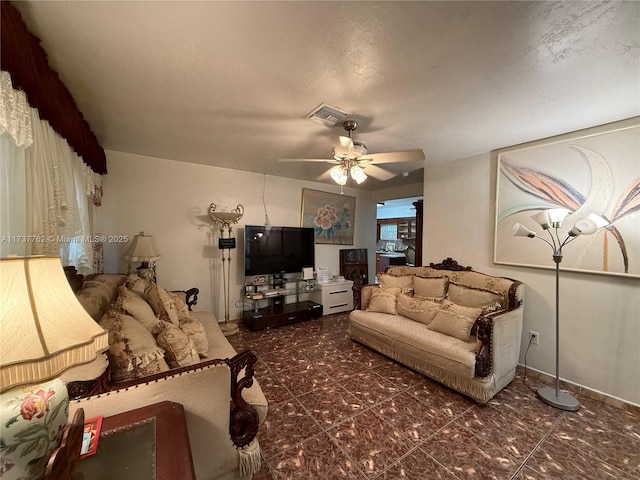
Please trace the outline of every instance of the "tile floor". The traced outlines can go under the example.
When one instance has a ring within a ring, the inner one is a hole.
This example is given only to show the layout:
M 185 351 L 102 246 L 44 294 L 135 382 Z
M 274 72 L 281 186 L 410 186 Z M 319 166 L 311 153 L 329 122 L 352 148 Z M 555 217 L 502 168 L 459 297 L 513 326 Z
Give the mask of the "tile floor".
M 519 480 L 540 479 L 640 479 L 640 419 L 633 414 L 588 398 L 580 398 L 583 407 L 575 413 L 561 411 L 540 402 L 519 376 L 484 407 L 350 340 L 348 336 L 348 315 L 339 314 L 289 326 L 254 332 L 244 330 L 229 339 L 237 350 L 251 348 L 259 354 L 256 375 L 270 404 L 267 417 L 258 434 L 263 456 L 262 467 L 253 480 L 334 479 L 510 479 Z

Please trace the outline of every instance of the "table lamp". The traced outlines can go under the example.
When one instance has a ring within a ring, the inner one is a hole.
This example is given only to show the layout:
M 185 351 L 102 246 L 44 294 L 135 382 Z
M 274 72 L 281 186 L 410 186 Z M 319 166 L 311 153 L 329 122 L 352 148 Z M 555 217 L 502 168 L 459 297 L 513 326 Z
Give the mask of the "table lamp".
M 64 427 L 68 420 L 69 399 L 66 387 L 59 375 L 73 367 L 93 362 L 99 354 L 108 348 L 108 332 L 100 327 L 85 311 L 69 285 L 58 257 L 32 257 L 0 258 L 0 382 L 0 400 L 3 480 L 26 478 L 38 480 L 42 478 L 51 453 L 59 444 Z
M 155 261 L 161 258 L 151 236 L 147 234 L 146 236 L 142 230 L 138 235 L 135 235 L 129 247 L 123 257 L 126 261 L 133 262 L 140 261 L 141 265 L 136 269 L 140 277 L 147 277 L 156 282 Z

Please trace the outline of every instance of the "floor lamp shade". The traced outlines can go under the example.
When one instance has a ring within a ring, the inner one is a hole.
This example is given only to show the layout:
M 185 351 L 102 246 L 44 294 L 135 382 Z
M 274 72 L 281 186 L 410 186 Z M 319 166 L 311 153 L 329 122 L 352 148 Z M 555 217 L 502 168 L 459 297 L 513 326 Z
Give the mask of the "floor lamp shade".
M 59 445 L 64 426 L 67 422 L 69 402 L 66 386 L 59 375 L 72 367 L 93 362 L 99 354 L 108 348 L 108 332 L 98 326 L 79 303 L 66 278 L 59 258 L 45 257 L 14 258 L 0 259 L 0 330 L 2 337 L 0 352 L 0 407 L 2 447 L 2 479 L 14 480 L 26 478 L 37 480 L 43 478 L 46 465 L 53 450 Z

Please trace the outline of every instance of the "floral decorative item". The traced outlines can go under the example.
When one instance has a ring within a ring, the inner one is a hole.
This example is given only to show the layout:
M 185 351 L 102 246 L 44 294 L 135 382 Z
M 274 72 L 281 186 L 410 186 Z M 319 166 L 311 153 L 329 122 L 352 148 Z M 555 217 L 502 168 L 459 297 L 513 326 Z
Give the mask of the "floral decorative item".
M 494 257 L 495 263 L 549 268 L 548 249 L 539 242 L 533 242 L 525 248 L 512 233 L 513 223 L 531 224 L 531 217 L 547 209 L 564 208 L 570 211 L 565 224 L 572 225 L 578 219 L 595 213 L 611 223 L 593 235 L 578 237 L 563 260 L 563 269 L 624 276 L 640 277 L 640 153 L 640 126 L 637 118 L 619 124 L 618 128 L 599 128 L 597 133 L 576 132 L 556 138 L 518 147 L 503 149 L 498 154 L 498 175 L 496 193 L 496 223 Z
M 0 454 L 2 458 L 0 477 L 4 480 L 18 480 L 24 478 L 37 480 L 43 478 L 45 469 L 50 456 L 60 442 L 68 416 L 69 401 L 66 387 L 61 380 L 56 379 L 51 381 L 26 387 L 18 387 L 3 393 L 0 407 L 2 426 L 2 437 L 0 441 Z M 28 472 L 28 477 L 24 477 L 24 472 Z
M 301 227 L 314 227 L 315 235 L 315 240 L 317 244 L 353 245 L 355 214 L 355 197 L 346 196 L 308 189 L 302 189 Z

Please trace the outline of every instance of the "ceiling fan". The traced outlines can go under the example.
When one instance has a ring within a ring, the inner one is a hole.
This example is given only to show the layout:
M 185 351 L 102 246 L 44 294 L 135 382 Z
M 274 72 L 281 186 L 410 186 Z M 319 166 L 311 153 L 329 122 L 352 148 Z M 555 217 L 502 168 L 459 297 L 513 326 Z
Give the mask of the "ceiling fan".
M 342 188 L 351 177 L 358 185 L 364 182 L 368 176 L 383 181 L 388 180 L 400 174 L 406 174 L 424 167 L 425 153 L 420 149 L 416 149 L 374 154 L 368 154 L 366 145 L 353 140 L 352 133 L 357 129 L 357 120 L 345 120 L 342 127 L 348 132 L 348 136 L 339 136 L 339 143 L 333 146 L 332 153 L 333 158 L 325 159 L 279 159 L 283 162 L 323 162 L 335 165 L 316 180 L 324 180 L 329 177 Z M 395 172 L 376 166 L 380 164 L 396 164 L 405 163 L 401 172 Z

